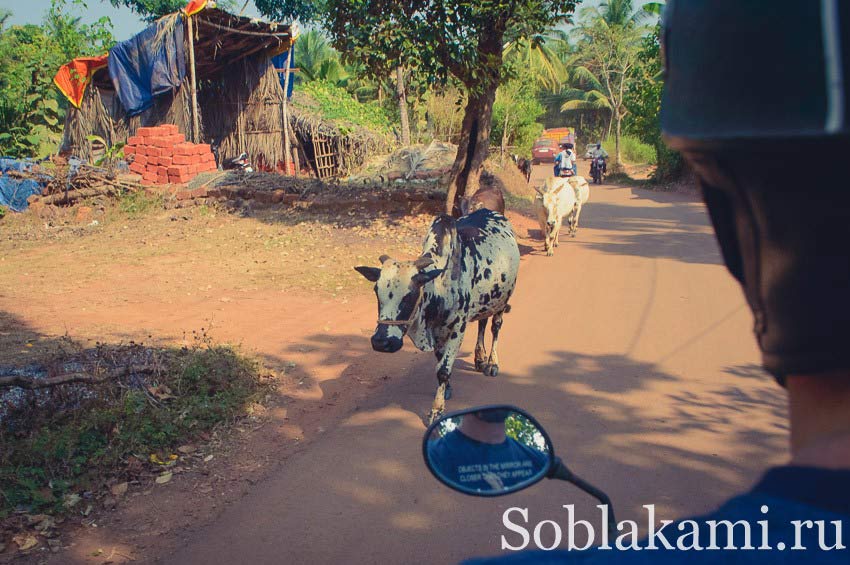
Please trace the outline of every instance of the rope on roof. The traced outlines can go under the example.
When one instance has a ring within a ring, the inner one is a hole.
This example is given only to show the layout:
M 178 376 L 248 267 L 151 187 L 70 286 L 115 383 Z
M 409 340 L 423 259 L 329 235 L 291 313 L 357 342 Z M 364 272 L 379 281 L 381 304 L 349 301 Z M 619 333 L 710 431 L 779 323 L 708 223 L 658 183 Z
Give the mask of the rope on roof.
M 262 32 L 256 32 L 229 27 L 214 23 L 199 17 L 198 22 L 203 24 L 229 33 L 233 33 L 254 36 L 267 37 L 279 39 L 291 37 L 289 32 L 274 33 Z

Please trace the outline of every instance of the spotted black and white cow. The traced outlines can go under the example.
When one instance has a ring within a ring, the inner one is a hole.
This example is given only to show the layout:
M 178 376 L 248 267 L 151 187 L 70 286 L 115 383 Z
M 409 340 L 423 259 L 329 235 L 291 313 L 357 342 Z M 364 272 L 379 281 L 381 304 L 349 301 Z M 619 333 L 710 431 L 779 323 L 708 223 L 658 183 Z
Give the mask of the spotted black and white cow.
M 378 300 L 378 326 L 370 341 L 375 351 L 394 353 L 402 348 L 404 335 L 409 336 L 417 348 L 423 351 L 433 351 L 438 359 L 437 372 L 438 386 L 430 415 L 431 422 L 443 412 L 446 402 L 451 396 L 450 378 L 468 323 L 478 321 L 478 339 L 475 350 L 475 369 L 489 376 L 497 376 L 499 369 L 497 349 L 498 337 L 517 278 L 520 256 L 513 230 L 509 222 L 503 215 L 484 209 L 456 220 L 444 214 L 434 220 L 425 239 L 422 255 L 416 261 L 398 261 L 386 256 L 380 257 L 381 267 L 355 267 L 357 271 L 373 283 Z M 491 352 L 487 358 L 484 338 L 489 317 L 493 319 Z

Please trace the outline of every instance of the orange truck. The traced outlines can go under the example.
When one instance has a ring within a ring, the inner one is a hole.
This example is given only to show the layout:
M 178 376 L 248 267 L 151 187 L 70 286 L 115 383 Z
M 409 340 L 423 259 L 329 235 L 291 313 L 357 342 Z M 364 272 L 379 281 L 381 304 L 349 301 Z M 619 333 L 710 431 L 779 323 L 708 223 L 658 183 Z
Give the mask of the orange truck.
M 573 128 L 565 127 L 553 128 L 544 130 L 540 138 L 550 139 L 557 145 L 563 143 L 571 143 L 575 146 L 575 133 Z

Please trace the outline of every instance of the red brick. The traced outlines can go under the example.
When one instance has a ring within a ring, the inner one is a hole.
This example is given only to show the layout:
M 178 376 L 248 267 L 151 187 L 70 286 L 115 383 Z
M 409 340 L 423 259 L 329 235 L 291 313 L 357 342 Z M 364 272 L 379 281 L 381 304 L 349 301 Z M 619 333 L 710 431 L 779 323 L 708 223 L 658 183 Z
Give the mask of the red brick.
M 145 138 L 154 136 L 157 132 L 157 128 L 151 127 L 139 127 L 136 133 L 138 137 L 142 137 Z
M 140 174 L 144 174 L 146 170 L 145 165 L 136 161 L 135 161 L 129 166 L 130 170 L 134 173 Z
M 159 176 L 167 176 L 168 174 L 168 168 L 163 166 L 157 166 L 156 171 Z
M 194 155 L 196 150 L 194 146 L 190 143 L 182 143 L 174 145 L 174 155 Z
M 172 166 L 173 162 L 173 158 L 169 156 L 160 156 L 159 159 L 159 165 L 162 166 L 168 167 Z
M 202 162 L 215 162 L 215 156 L 210 152 L 211 153 L 207 153 L 202 156 Z
M 134 163 L 138 164 L 142 166 L 148 164 L 149 160 L 147 156 L 143 155 L 136 155 L 135 158 Z
M 123 153 L 125 157 L 130 155 L 134 155 L 136 152 L 136 147 L 134 146 L 125 145 L 123 149 Z
M 197 145 L 199 155 L 203 155 L 206 154 L 211 153 L 211 146 L 208 144 L 201 144 Z
M 174 153 L 173 147 L 171 146 L 169 147 L 159 148 L 160 152 L 160 157 L 172 157 Z
M 176 125 L 170 124 L 165 124 L 161 126 L 160 126 L 165 134 L 167 135 L 171 135 L 179 133 L 179 129 Z
M 143 178 L 140 182 L 143 186 L 150 186 L 154 184 L 154 183 L 152 180 L 146 179 Z
M 128 138 L 127 143 L 128 146 L 134 146 L 141 145 L 142 143 L 142 137 L 140 136 L 132 136 Z
M 174 165 L 187 165 L 191 164 L 191 157 L 185 155 L 179 154 L 175 154 L 172 160 Z
M 169 175 L 169 179 L 170 183 L 175 184 L 180 184 L 189 182 L 191 176 L 187 174 L 180 174 L 178 175 Z
M 187 142 L 186 141 L 185 136 L 182 134 L 177 133 L 170 135 L 167 137 L 172 143 L 174 145 Z
M 154 181 L 158 180 L 157 179 L 157 173 L 154 171 L 145 171 L 143 175 L 143 180 Z
M 146 154 L 150 157 L 159 157 L 161 154 L 161 150 L 157 147 L 149 146 L 147 149 Z
M 181 175 L 189 173 L 189 167 L 186 165 L 173 165 L 167 168 L 167 173 L 170 175 Z
M 168 136 L 161 136 L 157 137 L 150 138 L 150 143 L 154 146 L 160 148 L 165 148 L 173 146 Z

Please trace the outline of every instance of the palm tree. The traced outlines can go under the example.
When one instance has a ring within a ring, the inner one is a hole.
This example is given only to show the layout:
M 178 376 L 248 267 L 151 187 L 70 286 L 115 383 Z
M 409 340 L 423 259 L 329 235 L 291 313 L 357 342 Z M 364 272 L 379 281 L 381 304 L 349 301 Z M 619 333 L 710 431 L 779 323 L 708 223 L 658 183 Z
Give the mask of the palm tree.
M 579 81 L 581 91 L 562 105 L 562 110 L 571 111 L 579 109 L 604 108 L 606 103 L 611 114 L 610 133 L 611 123 L 616 124 L 615 139 L 615 166 L 621 163 L 620 141 L 622 120 L 628 112 L 624 103 L 627 92 L 627 85 L 638 61 L 641 43 L 641 29 L 632 23 L 610 25 L 603 16 L 587 21 L 578 28 L 582 37 L 577 50 L 574 74 Z M 628 0 L 621 0 L 624 4 Z
M 326 80 L 337 86 L 345 86 L 349 78 L 349 75 L 339 60 L 339 53 L 333 49 L 327 39 L 318 30 L 309 30 L 299 37 L 295 51 L 295 65 L 299 70 L 300 76 L 304 81 L 321 80 Z
M 608 0 L 597 7 L 588 8 L 585 12 L 585 17 L 589 17 L 593 19 L 601 18 L 610 26 L 615 26 L 630 27 L 639 26 L 648 18 L 654 15 L 659 15 L 663 6 L 664 2 L 650 2 L 645 4 L 640 8 L 635 11 L 632 0 Z
M 609 115 L 606 138 L 610 136 L 613 122 L 613 115 L 611 102 L 605 93 L 605 88 L 602 83 L 590 70 L 583 66 L 577 65 L 571 69 L 567 86 L 559 94 L 559 98 L 563 101 L 560 106 L 561 112 L 569 113 L 582 112 L 603 112 Z
M 506 61 L 513 61 L 523 68 L 528 70 L 541 86 L 551 91 L 556 91 L 563 85 L 567 78 L 567 69 L 559 55 L 565 48 L 567 44 L 566 33 L 560 30 L 550 30 L 544 33 L 536 34 L 528 38 L 522 38 L 507 42 L 503 48 L 503 56 Z

